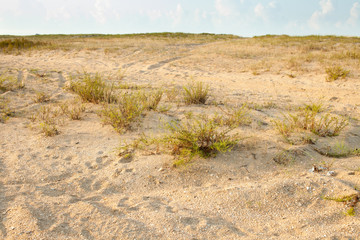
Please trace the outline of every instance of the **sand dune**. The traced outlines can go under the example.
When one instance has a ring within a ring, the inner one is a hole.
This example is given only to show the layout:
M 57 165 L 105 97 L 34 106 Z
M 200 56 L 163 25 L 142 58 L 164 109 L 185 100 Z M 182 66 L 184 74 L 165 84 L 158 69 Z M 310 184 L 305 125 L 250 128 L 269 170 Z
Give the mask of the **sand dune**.
M 0 92 L 3 99 L 9 100 L 9 106 L 16 114 L 0 125 L 0 239 L 360 239 L 359 205 L 354 203 L 355 216 L 348 216 L 349 204 L 323 199 L 327 197 L 358 196 L 360 187 L 360 155 L 352 154 L 337 158 L 329 153 L 360 149 L 360 102 L 359 59 L 353 58 L 341 60 L 333 55 L 348 51 L 359 51 L 358 43 L 328 39 L 321 41 L 311 40 L 309 44 L 321 47 L 308 50 L 302 41 L 294 39 L 287 43 L 269 40 L 245 39 L 206 41 L 179 39 L 128 38 L 120 39 L 66 39 L 70 49 L 49 49 L 31 50 L 18 54 L 1 54 L 0 71 L 5 77 L 13 76 L 24 88 Z M 109 125 L 104 125 L 98 113 L 102 106 L 84 102 L 85 110 L 82 120 L 72 120 L 60 116 L 56 118 L 59 134 L 47 138 L 32 119 L 44 105 L 55 109 L 61 102 L 72 106 L 78 95 L 65 89 L 70 80 L 79 78 L 84 72 L 101 74 L 107 82 L 134 84 L 147 89 L 175 89 L 175 99 L 164 95 L 159 105 L 171 107 L 168 111 L 150 111 L 130 130 L 120 134 Z M 134 140 L 143 133 L 157 136 L 165 133 L 162 123 L 183 118 L 190 112 L 197 114 L 223 113 L 218 109 L 226 105 L 239 106 L 247 103 L 250 123 L 233 129 L 243 138 L 231 152 L 221 153 L 212 158 L 197 159 L 184 166 L 173 168 L 174 156 L 168 153 L 151 149 L 136 150 L 130 159 L 119 157 L 117 149 L 121 142 Z M 274 120 L 282 120 L 287 113 L 293 113 L 306 104 L 319 102 L 330 113 L 347 119 L 349 124 L 337 137 L 323 137 L 310 134 L 314 142 L 298 142 L 302 131 L 293 133 L 293 145 L 285 141 L 274 126 Z M 210 86 L 210 97 L 206 105 L 184 105 L 179 92 L 190 79 L 204 82 Z M 349 77 L 331 82 L 326 81 L 325 67 L 339 64 L 350 71 Z M 37 103 L 33 100 L 40 91 L 48 95 L 50 101 Z M 321 170 L 310 172 L 314 165 Z

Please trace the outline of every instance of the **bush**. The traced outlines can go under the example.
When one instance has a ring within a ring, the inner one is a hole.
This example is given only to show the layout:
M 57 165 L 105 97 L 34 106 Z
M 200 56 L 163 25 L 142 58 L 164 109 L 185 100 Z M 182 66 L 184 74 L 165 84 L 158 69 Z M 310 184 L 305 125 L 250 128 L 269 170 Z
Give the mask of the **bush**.
M 229 136 L 229 132 L 233 129 L 229 127 L 220 127 L 213 118 L 206 121 L 199 119 L 192 119 L 191 121 L 187 121 L 184 123 L 179 123 L 174 121 L 167 125 L 168 130 L 170 130 L 170 134 L 166 138 L 172 150 L 172 154 L 180 156 L 180 160 L 174 164 L 177 165 L 191 160 L 193 157 L 198 156 L 206 158 L 211 156 L 215 156 L 219 152 L 223 152 L 230 151 L 233 146 L 237 144 L 238 138 Z

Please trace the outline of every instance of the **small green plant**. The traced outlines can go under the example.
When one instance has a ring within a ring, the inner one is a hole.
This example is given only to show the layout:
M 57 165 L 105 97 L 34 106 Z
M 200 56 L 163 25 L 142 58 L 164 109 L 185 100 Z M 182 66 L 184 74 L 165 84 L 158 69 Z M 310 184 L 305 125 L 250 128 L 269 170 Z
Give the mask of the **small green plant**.
M 142 104 L 141 98 L 139 94 L 128 94 L 124 93 L 119 99 L 118 103 L 105 105 L 104 109 L 100 113 L 103 118 L 103 122 L 106 124 L 110 124 L 114 127 L 116 131 L 121 132 L 130 129 L 131 123 L 135 121 L 140 117 L 143 112 L 144 108 Z
M 219 117 L 218 120 L 221 124 L 231 127 L 235 128 L 240 126 L 243 125 L 248 125 L 252 122 L 251 121 L 250 117 L 248 116 L 249 110 L 246 104 L 241 105 L 243 106 L 239 106 L 232 108 L 224 109 L 219 107 L 225 115 L 224 117 Z
M 59 106 L 63 114 L 67 116 L 72 120 L 81 120 L 82 118 L 82 114 L 85 110 L 85 106 L 78 101 L 75 101 L 72 105 L 70 102 L 66 102 L 60 105 Z
M 46 122 L 41 122 L 40 124 L 41 132 L 45 134 L 45 136 L 49 137 L 54 136 L 59 134 L 59 132 L 56 126 L 56 125 Z
M 163 91 L 161 90 L 157 90 L 159 91 L 148 93 L 150 94 L 143 93 L 143 101 L 144 109 L 147 110 L 152 110 L 156 111 L 158 107 L 159 103 L 161 100 L 163 95 Z
M 20 82 L 20 84 L 17 80 L 16 77 L 7 75 L 5 74 L 0 74 L 0 91 L 4 92 L 9 91 L 11 91 L 24 88 L 24 84 Z
M 331 82 L 336 80 L 341 77 L 343 79 L 345 79 L 348 75 L 350 71 L 348 70 L 343 69 L 341 66 L 333 66 L 335 67 L 330 67 L 326 68 L 326 75 L 327 73 L 326 81 Z
M 309 104 L 305 104 L 304 107 L 300 108 L 301 109 L 306 110 L 304 111 L 308 111 L 318 114 L 316 113 L 320 113 L 324 111 L 325 110 L 322 102 L 312 102 Z
M 331 136 L 338 136 L 343 129 L 348 125 L 348 119 L 334 116 L 329 113 L 327 113 L 320 115 L 318 114 L 319 108 L 312 109 L 308 108 L 303 108 L 300 112 L 296 114 L 292 114 L 284 115 L 284 120 L 272 120 L 275 126 L 281 135 L 282 135 L 286 138 L 297 128 L 309 131 L 317 135 L 322 137 Z
M 8 107 L 9 101 L 0 96 L 0 121 L 1 123 L 5 123 L 9 118 L 10 117 L 14 115 L 14 112 Z
M 35 97 L 33 99 L 35 103 L 39 103 L 48 102 L 50 100 L 50 96 L 43 92 L 37 92 Z
M 327 200 L 331 200 L 337 202 L 342 202 L 346 204 L 348 208 L 344 214 L 348 216 L 355 216 L 355 207 L 359 201 L 360 199 L 360 195 L 358 194 L 352 194 L 350 195 L 341 197 L 335 198 L 337 197 L 323 197 L 323 199 Z
M 192 120 L 181 123 L 173 121 L 166 126 L 170 133 L 166 138 L 169 145 L 172 151 L 172 154 L 179 156 L 178 162 L 176 162 L 174 166 L 191 161 L 196 156 L 206 158 L 211 156 L 215 156 L 219 152 L 223 152 L 230 151 L 232 147 L 236 145 L 239 140 L 236 136 L 234 137 L 229 136 L 229 133 L 233 128 L 219 126 L 214 119 L 209 119 L 205 121 L 201 119 L 190 119 Z
M 179 95 L 179 89 L 178 89 L 174 87 L 173 88 L 169 88 L 166 90 L 165 91 L 166 100 L 170 102 L 175 102 Z
M 296 155 L 294 151 L 290 150 L 281 150 L 273 157 L 273 161 L 280 165 L 284 165 L 285 166 L 289 164 L 294 162 L 296 158 Z
M 209 87 L 208 85 L 203 83 L 204 82 L 192 82 L 185 86 L 183 87 L 184 91 L 184 98 L 185 104 L 189 105 L 192 104 L 205 104 L 209 96 Z
M 346 145 L 345 144 L 344 142 L 338 142 L 332 146 L 329 146 L 325 149 L 320 149 L 316 148 L 315 150 L 322 155 L 329 157 L 338 158 L 343 158 L 353 156 L 359 156 L 360 154 L 360 150 L 355 148 L 356 149 L 352 149 Z
M 70 84 L 69 89 L 74 92 L 78 94 L 84 101 L 95 103 L 97 104 L 101 102 L 108 103 L 113 103 L 117 101 L 117 99 L 113 93 L 113 86 L 108 86 L 98 73 L 93 76 L 85 72 L 80 81 L 75 82 L 71 80 Z

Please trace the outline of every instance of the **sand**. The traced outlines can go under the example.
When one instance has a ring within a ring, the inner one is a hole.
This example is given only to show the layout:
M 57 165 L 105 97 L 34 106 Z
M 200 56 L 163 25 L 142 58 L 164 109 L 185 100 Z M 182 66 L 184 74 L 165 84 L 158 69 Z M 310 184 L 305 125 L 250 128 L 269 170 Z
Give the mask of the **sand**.
M 279 44 L 262 45 L 253 39 L 243 39 L 227 41 L 200 42 L 190 40 L 132 39 L 102 39 L 69 40 L 75 47 L 68 49 L 51 49 L 35 50 L 18 54 L 0 54 L 0 72 L 12 76 L 24 84 L 24 88 L 1 93 L 16 114 L 0 126 L 0 239 L 360 239 L 359 205 L 355 205 L 355 217 L 344 214 L 350 208 L 343 203 L 324 199 L 325 196 L 336 198 L 359 193 L 360 183 L 360 157 L 355 155 L 338 158 L 321 155 L 319 150 L 344 144 L 353 150 L 360 147 L 360 90 L 359 70 L 353 62 L 336 61 L 351 70 L 351 76 L 327 83 L 323 62 L 313 61 L 303 62 L 300 57 L 308 56 L 301 43 L 287 46 Z M 99 105 L 85 103 L 86 109 L 81 120 L 64 119 L 58 125 L 59 135 L 47 138 L 29 118 L 43 106 L 51 106 L 75 99 L 77 95 L 64 88 L 73 76 L 77 76 L 84 71 L 110 76 L 109 80 L 145 86 L 154 89 L 181 89 L 191 78 L 210 85 L 210 98 L 207 105 L 185 105 L 180 101 L 172 102 L 164 96 L 160 104 L 172 106 L 168 112 L 149 112 L 132 130 L 119 134 L 109 125 L 104 125 L 98 114 Z M 148 150 L 136 151 L 133 158 L 125 159 L 118 155 L 118 148 L 121 141 L 136 139 L 142 133 L 161 134 L 165 131 L 161 126 L 164 121 L 184 118 L 186 112 L 207 113 L 219 108 L 210 102 L 238 104 L 246 103 L 273 106 L 249 110 L 251 124 L 235 129 L 245 138 L 230 152 L 222 153 L 213 158 L 198 159 L 185 166 L 173 168 L 174 157 L 166 152 Z M 331 113 L 350 117 L 349 124 L 338 137 L 317 137 L 315 144 L 287 144 L 273 125 L 273 119 L 282 119 L 283 115 L 307 103 L 321 100 Z M 311 53 L 327 55 L 343 51 L 345 47 L 352 48 L 351 44 L 340 46 L 330 43 L 331 50 L 316 49 Z M 48 102 L 34 103 L 36 92 L 43 92 L 51 96 Z M 320 172 L 312 172 L 313 165 L 329 167 Z M 279 153 L 291 153 L 291 158 L 279 159 Z M 120 80 L 119 71 L 125 76 Z M 327 173 L 334 170 L 334 176 Z

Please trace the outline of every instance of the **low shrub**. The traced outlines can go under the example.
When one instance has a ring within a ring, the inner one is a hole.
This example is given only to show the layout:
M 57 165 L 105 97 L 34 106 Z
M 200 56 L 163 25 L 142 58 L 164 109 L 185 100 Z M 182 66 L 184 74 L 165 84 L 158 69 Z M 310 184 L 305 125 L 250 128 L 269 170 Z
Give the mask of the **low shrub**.
M 169 145 L 172 150 L 172 154 L 179 156 L 178 161 L 173 165 L 178 165 L 190 161 L 193 157 L 198 156 L 206 158 L 211 156 L 215 156 L 219 152 L 223 152 L 230 151 L 232 147 L 236 145 L 239 140 L 236 136 L 232 137 L 228 134 L 233 128 L 219 126 L 214 119 L 209 119 L 205 121 L 201 119 L 190 119 L 192 121 L 178 122 L 173 121 L 166 126 L 170 133 L 166 138 Z

